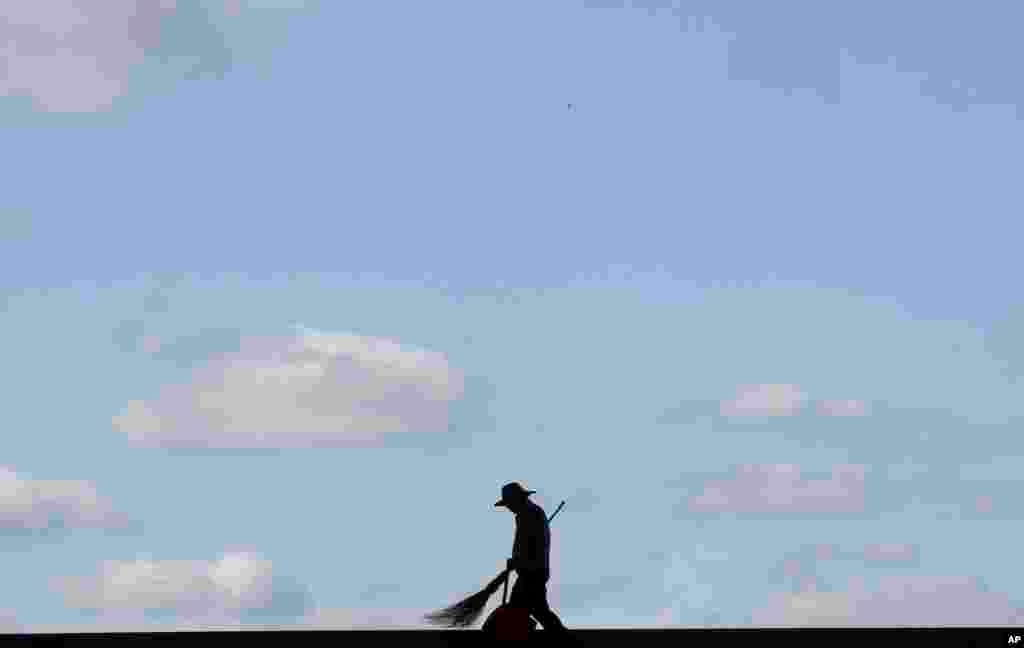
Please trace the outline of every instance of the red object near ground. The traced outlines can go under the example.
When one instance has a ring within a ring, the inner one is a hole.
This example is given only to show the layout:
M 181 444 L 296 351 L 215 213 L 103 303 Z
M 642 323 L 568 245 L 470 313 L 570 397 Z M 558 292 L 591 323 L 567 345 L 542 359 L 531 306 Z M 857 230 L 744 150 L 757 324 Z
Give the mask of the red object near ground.
M 529 638 L 530 633 L 537 625 L 525 608 L 512 607 L 506 604 L 500 606 L 494 610 L 485 622 L 482 629 L 487 633 L 498 639 L 516 640 Z

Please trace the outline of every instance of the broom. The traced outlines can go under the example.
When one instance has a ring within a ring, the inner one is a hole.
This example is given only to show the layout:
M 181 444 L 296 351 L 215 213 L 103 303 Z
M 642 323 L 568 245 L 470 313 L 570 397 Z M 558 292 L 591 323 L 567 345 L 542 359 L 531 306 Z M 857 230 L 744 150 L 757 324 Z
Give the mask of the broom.
M 441 610 L 426 615 L 425 619 L 429 622 L 436 625 L 446 625 L 450 627 L 467 627 L 476 623 L 483 611 L 489 599 L 503 582 L 507 583 L 509 572 L 505 569 L 482 590 L 461 601 Z
M 481 615 L 489 599 L 504 582 L 506 590 L 510 573 L 506 568 L 497 576 L 482 590 L 450 606 L 424 616 L 424 619 L 432 624 L 464 628 L 475 624 Z M 555 511 L 548 519 L 549 524 L 565 504 L 564 499 Z

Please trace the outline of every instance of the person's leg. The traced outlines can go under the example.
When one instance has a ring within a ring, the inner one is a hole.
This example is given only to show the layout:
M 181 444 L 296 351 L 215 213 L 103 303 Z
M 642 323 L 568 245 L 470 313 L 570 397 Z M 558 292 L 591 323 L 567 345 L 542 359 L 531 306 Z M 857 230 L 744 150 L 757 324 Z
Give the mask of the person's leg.
M 512 587 L 508 602 L 509 606 L 528 608 L 529 604 L 530 592 L 528 592 L 529 579 L 518 574 Z
M 542 579 L 537 578 L 530 581 L 529 588 L 528 608 L 531 614 L 540 624 L 546 631 L 557 632 L 566 632 L 567 629 L 558 617 L 551 609 L 547 600 L 546 582 Z
M 563 632 L 567 632 L 567 629 L 545 600 L 541 599 L 541 602 L 533 609 L 532 613 L 545 630 L 550 631 Z
M 526 615 L 525 620 L 529 622 L 531 631 L 536 625 L 536 621 L 530 617 L 530 610 L 533 606 L 532 599 L 534 596 L 532 579 L 520 576 L 516 578 L 516 582 L 513 586 L 512 591 L 507 602 L 508 606 L 525 611 Z

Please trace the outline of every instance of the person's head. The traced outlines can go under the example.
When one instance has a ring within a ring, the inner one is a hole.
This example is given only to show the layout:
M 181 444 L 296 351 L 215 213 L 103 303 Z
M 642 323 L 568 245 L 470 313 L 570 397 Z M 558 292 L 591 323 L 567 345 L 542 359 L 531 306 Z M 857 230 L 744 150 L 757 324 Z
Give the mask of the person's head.
M 494 503 L 496 507 L 504 506 L 514 513 L 518 513 L 523 510 L 528 500 L 528 496 L 537 492 L 524 489 L 518 482 L 512 482 L 503 486 L 501 493 L 501 499 Z

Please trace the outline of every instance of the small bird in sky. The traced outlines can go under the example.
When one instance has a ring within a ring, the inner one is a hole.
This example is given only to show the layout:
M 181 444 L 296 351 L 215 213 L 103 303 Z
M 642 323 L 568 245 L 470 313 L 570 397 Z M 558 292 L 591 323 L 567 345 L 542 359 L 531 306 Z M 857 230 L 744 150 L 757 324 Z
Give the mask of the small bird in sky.
M 574 104 L 570 103 L 567 104 L 567 108 L 570 112 L 571 111 L 574 109 Z

